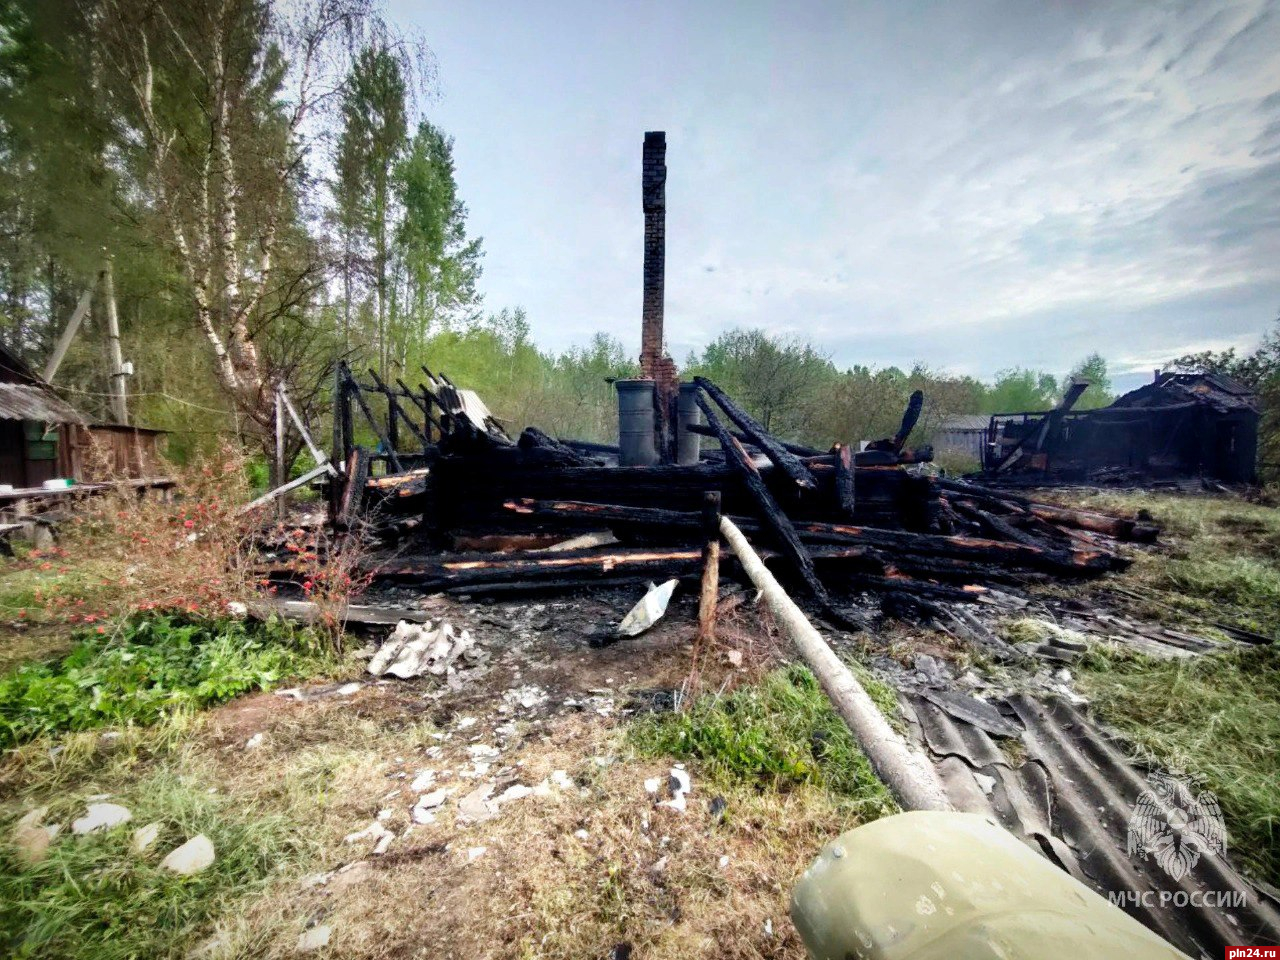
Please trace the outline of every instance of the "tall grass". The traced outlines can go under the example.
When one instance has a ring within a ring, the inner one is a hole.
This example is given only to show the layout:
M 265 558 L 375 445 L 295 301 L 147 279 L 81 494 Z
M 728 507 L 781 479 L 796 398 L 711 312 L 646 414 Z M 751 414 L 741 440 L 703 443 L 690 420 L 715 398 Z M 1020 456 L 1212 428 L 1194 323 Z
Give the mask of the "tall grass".
M 144 777 L 114 800 L 131 809 L 133 821 L 98 835 L 57 837 L 43 861 L 31 865 L 8 843 L 0 844 L 0 955 L 15 958 L 64 958 L 68 960 L 132 960 L 143 957 L 177 957 L 234 902 L 257 892 L 312 852 L 295 825 L 279 814 L 262 811 L 209 790 L 209 783 L 163 768 Z M 205 834 L 215 846 L 215 862 L 207 870 L 189 877 L 178 876 L 158 865 L 168 851 L 198 834 Z M 141 855 L 130 850 L 133 829 L 156 821 L 162 824 L 159 838 L 150 852 Z M 84 801 L 67 799 L 52 808 L 48 822 L 63 823 L 77 815 Z

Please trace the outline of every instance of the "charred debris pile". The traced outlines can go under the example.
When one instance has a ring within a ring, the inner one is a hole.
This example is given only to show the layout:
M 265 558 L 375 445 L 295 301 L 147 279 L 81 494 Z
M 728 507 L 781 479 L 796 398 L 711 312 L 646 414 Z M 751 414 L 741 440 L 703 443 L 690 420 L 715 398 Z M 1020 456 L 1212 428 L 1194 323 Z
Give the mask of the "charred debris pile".
M 924 400 L 913 394 L 897 433 L 858 452 L 839 443 L 824 453 L 777 439 L 709 379 L 679 385 L 678 404 L 671 398 L 670 462 L 634 463 L 636 450 L 606 445 L 553 438 L 531 426 L 513 440 L 477 394 L 425 369 L 422 384 L 360 382 L 344 364 L 337 371 L 334 452 L 346 468 L 328 484 L 331 520 L 342 542 L 358 538 L 369 552 L 365 572 L 377 583 L 451 595 L 508 596 L 640 584 L 653 579 L 696 578 L 703 564 L 703 546 L 718 517 L 707 515 L 708 493 L 718 493 L 718 506 L 748 535 L 778 575 L 837 623 L 862 626 L 859 597 L 877 593 L 886 611 L 917 617 L 937 612 L 939 602 L 977 600 L 994 585 L 1013 586 L 1050 578 L 1084 578 L 1126 567 L 1116 541 L 1154 541 L 1157 530 L 1145 523 L 1058 507 L 935 473 L 930 449 L 907 446 Z M 357 416 L 377 441 L 373 449 L 355 444 Z M 653 390 L 648 380 L 626 382 L 642 392 Z

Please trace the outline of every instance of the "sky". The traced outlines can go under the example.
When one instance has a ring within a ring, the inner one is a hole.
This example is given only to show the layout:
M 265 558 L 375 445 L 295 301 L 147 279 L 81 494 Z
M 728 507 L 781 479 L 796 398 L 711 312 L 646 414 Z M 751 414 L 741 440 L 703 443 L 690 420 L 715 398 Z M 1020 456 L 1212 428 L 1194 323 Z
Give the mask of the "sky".
M 1228 2 L 844 2 L 450 2 L 391 0 L 390 19 L 425 38 L 437 58 L 438 88 L 423 113 L 454 137 L 458 182 L 472 234 L 483 236 L 485 309 L 524 306 L 538 345 L 557 351 L 605 330 L 638 354 L 642 274 L 641 143 L 647 129 L 667 133 L 666 340 L 678 362 L 729 328 L 750 326 L 807 339 L 841 366 L 924 365 L 982 377 L 1015 365 L 1063 372 L 1094 349 L 1107 356 L 1119 386 L 1131 386 L 1172 357 L 1197 349 L 1252 348 L 1280 313 L 1280 0 Z

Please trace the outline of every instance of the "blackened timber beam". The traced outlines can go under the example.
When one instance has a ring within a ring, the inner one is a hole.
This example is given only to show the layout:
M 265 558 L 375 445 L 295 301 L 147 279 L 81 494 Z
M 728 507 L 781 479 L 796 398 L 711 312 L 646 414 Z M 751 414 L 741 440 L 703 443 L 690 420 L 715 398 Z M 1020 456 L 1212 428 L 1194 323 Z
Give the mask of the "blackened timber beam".
M 953 499 L 952 504 L 959 513 L 976 521 L 989 532 L 1011 541 L 1035 548 L 1046 546 L 1040 540 L 1032 535 L 1019 530 L 1003 518 L 983 510 L 976 505 L 963 499 Z
M 845 524 L 814 522 L 795 522 L 792 526 L 802 543 L 862 547 L 927 559 L 945 558 L 1017 568 L 1027 568 L 1080 575 L 1113 569 L 1124 561 L 1105 551 L 1054 549 L 975 537 L 944 536 Z M 513 499 L 503 504 L 507 510 L 546 519 L 556 519 L 587 526 L 615 522 L 635 523 L 653 529 L 688 531 L 692 540 L 700 526 L 701 520 L 699 512 L 572 501 Z M 731 516 L 732 521 L 746 533 L 758 533 L 762 526 L 755 520 Z M 810 546 L 809 553 L 814 559 L 831 558 L 820 547 Z
M 833 446 L 831 453 L 834 459 L 836 496 L 839 509 L 846 519 L 853 519 L 855 511 L 855 476 L 851 449 L 847 446 L 838 443 Z
M 698 376 L 693 381 L 723 409 L 728 418 L 746 435 L 750 442 L 762 450 L 771 461 L 800 487 L 811 490 L 816 486 L 816 480 L 805 464 L 776 440 L 752 417 L 738 406 L 717 386 L 707 378 Z M 699 397 L 699 404 L 706 413 L 709 409 Z M 718 439 L 724 447 L 726 442 L 717 435 Z M 725 439 L 732 436 L 724 431 Z M 712 417 L 708 413 L 709 425 Z
M 356 401 L 373 432 L 386 449 L 388 458 L 396 471 L 400 473 L 404 469 L 390 441 L 379 425 L 373 413 L 363 395 L 363 391 L 353 378 L 349 377 L 348 382 L 351 394 Z
M 897 451 L 901 451 L 907 439 L 917 424 L 923 408 L 924 396 L 922 390 L 916 390 L 911 394 L 898 431 L 892 439 L 893 449 Z
M 397 418 L 402 419 L 421 444 L 425 452 L 431 443 L 422 430 L 402 409 L 397 399 L 397 394 L 391 391 L 371 367 L 369 372 L 381 392 L 385 393 L 388 399 L 389 419 L 388 428 L 389 438 L 394 444 L 398 439 L 394 430 Z M 407 394 L 411 399 L 413 394 Z
M 396 378 L 396 382 L 404 392 L 404 395 L 416 405 L 424 417 L 424 432 L 429 436 L 429 425 L 434 425 L 440 431 L 440 422 L 430 413 L 430 405 L 425 398 L 426 390 L 423 386 L 424 397 L 420 397 L 411 390 L 401 378 Z
M 830 602 L 826 592 L 815 572 L 812 559 L 797 535 L 790 521 L 771 496 L 754 464 L 741 445 L 726 429 L 707 400 L 705 388 L 697 393 L 696 400 L 725 451 L 727 461 L 740 475 L 761 512 L 761 518 L 775 536 L 784 555 L 795 568 L 813 595 L 829 608 Z
M 787 451 L 801 458 L 807 458 L 824 456 L 821 452 L 813 448 L 776 438 L 777 443 Z M 703 424 L 686 424 L 683 428 L 702 436 L 715 437 L 714 430 Z M 735 437 L 745 444 L 754 445 L 754 443 L 748 435 L 740 431 L 731 431 Z

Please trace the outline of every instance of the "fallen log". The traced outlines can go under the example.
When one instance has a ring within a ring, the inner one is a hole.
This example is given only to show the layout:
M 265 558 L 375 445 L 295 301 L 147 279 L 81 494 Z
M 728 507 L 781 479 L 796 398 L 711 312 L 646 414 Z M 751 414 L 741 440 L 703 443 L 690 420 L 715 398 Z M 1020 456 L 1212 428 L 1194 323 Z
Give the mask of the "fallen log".
M 1146 524 L 1124 518 L 1118 518 L 1077 510 L 1069 509 L 1037 502 L 1028 505 L 1027 509 L 1032 515 L 1052 523 L 1103 534 L 1119 540 L 1129 540 L 1146 543 L 1154 543 L 1158 536 L 1158 528 L 1151 524 Z
M 764 596 L 778 624 L 790 638 L 814 673 L 835 708 L 853 733 L 877 774 L 904 808 L 910 810 L 950 810 L 951 806 L 931 764 L 908 747 L 904 739 L 893 730 L 847 666 L 839 659 L 769 571 L 738 528 L 726 517 L 722 517 L 720 530 L 748 576 Z
M 801 521 L 790 525 L 804 544 L 854 545 L 914 556 L 929 560 L 942 557 L 974 561 L 1005 567 L 1023 567 L 1077 575 L 1104 572 L 1125 561 L 1106 551 L 1053 549 L 983 538 L 926 534 L 853 525 Z M 700 523 L 699 513 L 656 508 L 563 501 L 540 501 L 521 499 L 506 502 L 506 509 L 543 518 L 561 518 L 580 523 L 624 522 L 675 531 L 696 532 Z M 757 521 L 739 517 L 731 517 L 741 528 L 751 533 L 762 529 Z M 818 552 L 809 549 L 812 558 Z
M 654 573 L 696 567 L 701 562 L 701 551 L 697 549 L 624 549 L 602 551 L 594 550 L 565 551 L 557 554 L 521 554 L 505 553 L 460 555 L 430 560 L 401 562 L 393 566 L 374 566 L 366 572 L 380 580 L 412 582 L 423 587 L 445 587 L 528 578 L 552 579 L 602 577 L 624 572 L 629 574 Z

